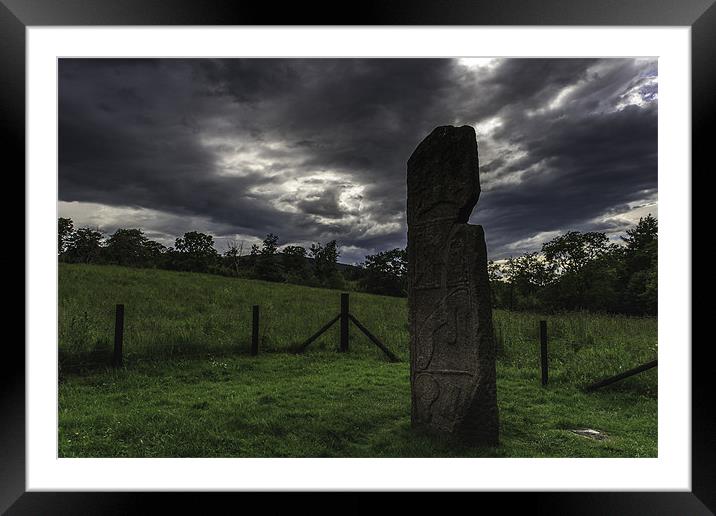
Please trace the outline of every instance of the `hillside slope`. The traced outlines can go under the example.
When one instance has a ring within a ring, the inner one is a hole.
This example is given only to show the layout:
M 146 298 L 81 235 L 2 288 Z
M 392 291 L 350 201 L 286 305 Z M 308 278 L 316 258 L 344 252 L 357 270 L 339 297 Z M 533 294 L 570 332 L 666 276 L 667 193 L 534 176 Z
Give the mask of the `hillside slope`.
M 59 341 L 61 362 L 66 365 L 83 361 L 107 361 L 113 336 L 115 303 L 125 303 L 125 354 L 129 362 L 139 357 L 247 352 L 251 333 L 251 306 L 260 305 L 260 349 L 264 352 L 289 351 L 304 341 L 340 311 L 340 291 L 203 274 L 106 266 L 59 264 Z M 548 321 L 550 363 L 550 379 L 579 385 L 625 370 L 655 358 L 657 353 L 657 319 L 578 313 L 551 316 L 494 310 L 494 318 L 500 363 L 538 372 L 538 328 L 540 318 Z M 405 362 L 408 358 L 407 299 L 351 292 L 351 312 Z M 384 360 L 384 355 L 355 328 L 351 328 L 350 354 Z M 623 384 L 656 395 L 656 371 L 650 371 Z M 339 342 L 337 324 L 309 347 L 311 351 L 334 350 Z

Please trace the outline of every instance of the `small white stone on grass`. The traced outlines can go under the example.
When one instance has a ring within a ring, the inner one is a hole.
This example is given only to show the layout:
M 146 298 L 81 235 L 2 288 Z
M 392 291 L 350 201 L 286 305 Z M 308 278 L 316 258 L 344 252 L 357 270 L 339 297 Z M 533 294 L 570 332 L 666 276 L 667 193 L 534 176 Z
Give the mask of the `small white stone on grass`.
M 575 429 L 570 431 L 574 433 L 581 436 L 596 440 L 604 440 L 608 437 L 605 433 L 589 428 L 583 428 L 579 429 Z

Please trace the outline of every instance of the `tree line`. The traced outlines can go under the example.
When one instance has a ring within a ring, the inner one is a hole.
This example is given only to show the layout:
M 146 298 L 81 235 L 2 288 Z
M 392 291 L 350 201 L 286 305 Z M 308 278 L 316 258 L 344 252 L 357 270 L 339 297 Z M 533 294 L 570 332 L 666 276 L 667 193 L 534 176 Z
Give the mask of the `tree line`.
M 488 262 L 488 269 L 494 306 L 507 309 L 541 311 L 583 310 L 641 315 L 657 315 L 658 273 L 658 224 L 655 218 L 649 215 L 641 219 L 636 226 L 627 230 L 619 244 L 610 241 L 604 233 L 571 231 L 557 237 L 542 245 L 541 252 L 526 253 L 518 257 L 512 257 L 500 263 Z
M 295 245 L 285 245 L 281 250 L 278 235 L 268 234 L 261 244 L 244 249 L 244 242 L 229 240 L 223 253 L 216 250 L 212 235 L 191 231 L 176 239 L 174 246 L 167 247 L 146 237 L 141 228 L 119 229 L 107 237 L 98 229 L 84 227 L 75 229 L 71 218 L 59 218 L 58 223 L 58 256 L 62 262 L 106 264 L 208 273 L 329 288 L 348 289 L 393 296 L 407 296 L 407 251 L 399 248 L 368 255 L 355 267 L 337 263 L 340 253 L 337 242 L 313 243 L 308 249 Z M 498 308 L 547 312 L 570 310 L 585 310 L 655 316 L 657 308 L 657 220 L 649 215 L 628 231 L 620 244 L 611 242 L 604 233 L 570 231 L 542 245 L 541 252 L 527 253 L 498 262 L 489 261 L 488 268 L 493 306 Z
M 119 228 L 110 236 L 95 228 L 85 227 L 75 228 L 71 218 L 58 218 L 58 260 L 69 263 L 103 264 L 207 273 L 279 282 L 285 282 L 317 287 L 358 290 L 388 295 L 404 295 L 404 268 L 388 268 L 384 274 L 377 269 L 385 264 L 384 254 L 389 257 L 398 256 L 405 262 L 401 249 L 366 257 L 366 267 L 338 264 L 340 253 L 336 240 L 325 243 L 315 242 L 308 248 L 295 245 L 286 245 L 279 251 L 279 236 L 268 233 L 260 245 L 255 243 L 247 250 L 243 241 L 228 241 L 223 252 L 217 251 L 213 236 L 193 230 L 176 239 L 174 245 L 169 247 L 149 239 L 140 228 Z

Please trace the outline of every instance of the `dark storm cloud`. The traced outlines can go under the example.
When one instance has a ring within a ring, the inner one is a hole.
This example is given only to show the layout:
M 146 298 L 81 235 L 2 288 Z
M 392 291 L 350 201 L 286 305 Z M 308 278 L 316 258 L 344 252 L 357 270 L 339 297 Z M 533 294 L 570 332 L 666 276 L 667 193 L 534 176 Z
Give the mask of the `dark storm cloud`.
M 513 253 L 509 243 L 526 239 L 531 235 L 571 229 L 602 230 L 607 226 L 596 219 L 615 208 L 655 196 L 657 180 L 657 109 L 652 97 L 654 67 L 628 61 L 571 63 L 573 80 L 566 82 L 563 74 L 569 68 L 561 65 L 552 76 L 555 80 L 543 80 L 532 97 L 524 92 L 497 112 L 505 121 L 487 139 L 487 143 L 502 142 L 512 150 L 492 161 L 484 171 L 491 180 L 473 218 L 488 226 L 493 256 L 500 257 Z M 641 104 L 620 106 L 630 91 Z M 530 246 L 518 246 L 519 251 L 540 249 L 539 241 Z M 512 75 L 513 71 L 500 67 L 497 73 Z M 543 66 L 532 62 L 533 73 Z M 643 95 L 641 84 L 649 91 Z
M 507 176 L 522 170 L 532 170 L 525 173 L 521 182 L 515 188 L 508 183 L 483 195 L 479 208 L 490 214 L 485 223 L 491 230 L 491 242 L 498 247 L 528 233 L 545 232 L 563 228 L 595 229 L 589 221 L 615 206 L 642 199 L 656 188 L 657 157 L 656 152 L 656 110 L 630 106 L 620 111 L 596 116 L 587 115 L 543 124 L 542 133 L 536 130 L 518 139 L 530 151 L 525 157 L 503 167 Z M 521 236 L 515 234 L 517 228 L 524 225 L 526 221 L 528 226 Z M 481 221 L 479 210 L 475 217 Z
M 491 256 L 498 258 L 539 245 L 534 235 L 569 229 L 620 228 L 609 216 L 627 212 L 629 207 L 656 196 L 656 65 L 655 61 L 578 59 L 550 60 L 507 59 L 472 67 L 447 59 L 245 59 L 237 60 L 61 60 L 59 93 L 60 199 L 128 208 L 148 208 L 177 217 L 163 221 L 162 232 L 173 236 L 195 228 L 220 235 L 277 233 L 285 243 L 335 238 L 349 249 L 349 261 L 372 251 L 405 244 L 405 163 L 419 141 L 438 124 L 475 125 L 478 133 L 483 193 L 471 221 L 485 225 Z M 207 227 L 182 227 L 182 220 Z M 132 219 L 118 225 L 132 226 Z

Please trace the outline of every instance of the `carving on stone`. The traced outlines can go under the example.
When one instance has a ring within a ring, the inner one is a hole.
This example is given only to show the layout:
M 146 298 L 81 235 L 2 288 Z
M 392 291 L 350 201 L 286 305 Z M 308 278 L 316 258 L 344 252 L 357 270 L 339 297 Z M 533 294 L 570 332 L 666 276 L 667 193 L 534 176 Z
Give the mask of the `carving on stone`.
M 481 226 L 466 224 L 480 194 L 477 146 L 474 130 L 468 126 L 459 127 L 446 126 L 437 128 L 421 142 L 408 161 L 407 182 L 409 327 L 410 331 L 412 409 L 412 425 L 434 431 L 452 433 L 472 442 L 493 445 L 498 443 L 498 419 L 495 378 L 495 350 L 484 234 Z

